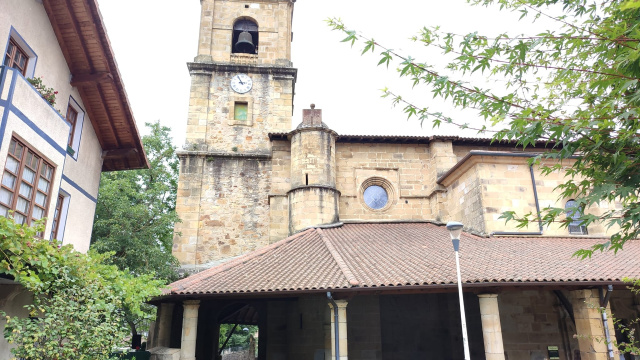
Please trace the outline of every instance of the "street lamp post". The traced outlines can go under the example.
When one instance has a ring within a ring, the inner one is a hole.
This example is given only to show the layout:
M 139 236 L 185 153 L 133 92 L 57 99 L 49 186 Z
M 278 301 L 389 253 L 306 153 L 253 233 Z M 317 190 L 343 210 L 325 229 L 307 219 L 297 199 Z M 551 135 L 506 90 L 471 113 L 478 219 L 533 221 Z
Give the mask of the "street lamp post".
M 456 262 L 457 278 L 461 319 L 462 333 L 464 349 L 464 356 L 465 360 L 470 360 L 470 353 L 469 348 L 464 304 L 463 297 L 461 277 L 459 257 L 459 252 L 460 236 L 463 228 L 463 224 L 459 222 L 448 222 L 446 227 L 449 231 L 452 241 L 454 249 Z

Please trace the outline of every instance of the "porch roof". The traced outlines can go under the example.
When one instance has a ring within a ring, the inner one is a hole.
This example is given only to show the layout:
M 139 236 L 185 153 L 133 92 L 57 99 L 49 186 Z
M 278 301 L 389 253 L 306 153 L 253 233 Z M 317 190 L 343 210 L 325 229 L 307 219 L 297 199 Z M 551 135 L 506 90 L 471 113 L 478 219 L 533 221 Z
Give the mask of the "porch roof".
M 376 289 L 425 288 L 456 284 L 456 276 L 454 254 L 448 232 L 444 226 L 432 223 L 353 223 L 331 228 L 309 229 L 261 249 L 171 284 L 164 295 L 233 294 L 280 294 L 319 291 Z M 464 232 L 461 237 L 460 252 L 463 284 L 548 285 L 552 283 L 565 283 L 569 285 L 585 285 L 605 282 L 620 283 L 626 277 L 640 277 L 640 241 L 631 241 L 626 244 L 624 250 L 615 254 L 611 252 L 597 253 L 590 259 L 580 260 L 571 256 L 575 251 L 587 248 L 604 239 L 569 237 L 481 237 Z

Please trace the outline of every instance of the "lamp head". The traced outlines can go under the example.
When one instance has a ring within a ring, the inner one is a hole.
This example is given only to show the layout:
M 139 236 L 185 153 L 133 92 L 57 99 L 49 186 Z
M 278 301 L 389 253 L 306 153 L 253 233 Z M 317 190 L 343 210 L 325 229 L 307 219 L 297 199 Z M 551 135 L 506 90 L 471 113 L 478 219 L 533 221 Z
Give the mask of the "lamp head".
M 459 222 L 448 222 L 446 226 L 447 230 L 451 233 L 450 234 L 452 240 L 460 239 L 460 236 L 463 228 L 463 224 Z

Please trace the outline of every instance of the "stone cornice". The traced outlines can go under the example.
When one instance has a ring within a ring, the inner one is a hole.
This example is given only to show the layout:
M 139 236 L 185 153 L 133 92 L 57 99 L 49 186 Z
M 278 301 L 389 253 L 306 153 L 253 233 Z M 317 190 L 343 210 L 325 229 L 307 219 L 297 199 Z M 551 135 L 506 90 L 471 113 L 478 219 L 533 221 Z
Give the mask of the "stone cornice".
M 227 63 L 205 62 L 189 62 L 187 65 L 190 73 L 205 73 L 210 74 L 216 72 L 228 72 L 235 73 L 233 72 L 259 74 L 269 74 L 280 77 L 293 77 L 294 83 L 297 78 L 297 68 L 274 65 L 252 65 Z
M 192 151 L 182 150 L 180 151 L 176 151 L 178 158 L 197 157 L 203 157 L 209 159 L 214 159 L 218 158 L 225 159 L 232 159 L 255 160 L 262 160 L 267 161 L 272 159 L 271 154 L 251 153 L 222 152 L 200 151 Z
M 334 187 L 327 186 L 321 185 L 302 185 L 304 186 L 300 186 L 290 189 L 292 190 L 287 191 L 287 195 L 288 194 L 292 192 L 300 190 L 313 189 L 317 189 L 328 190 L 332 191 L 336 193 L 340 196 L 341 192 Z
M 436 183 L 446 187 L 450 185 L 473 166 L 479 163 L 506 164 L 511 164 L 516 163 L 529 166 L 529 159 L 541 155 L 541 153 L 531 152 L 504 152 L 494 151 L 472 150 L 449 170 L 437 179 Z M 543 159 L 543 161 L 554 161 L 551 159 Z M 575 159 L 575 157 L 572 157 L 568 160 Z
M 300 127 L 295 129 L 288 133 L 288 136 L 291 137 L 299 133 L 316 131 L 325 132 L 329 133 L 335 137 L 336 137 L 340 136 L 334 131 L 327 127 L 317 126 L 307 126 L 303 127 Z

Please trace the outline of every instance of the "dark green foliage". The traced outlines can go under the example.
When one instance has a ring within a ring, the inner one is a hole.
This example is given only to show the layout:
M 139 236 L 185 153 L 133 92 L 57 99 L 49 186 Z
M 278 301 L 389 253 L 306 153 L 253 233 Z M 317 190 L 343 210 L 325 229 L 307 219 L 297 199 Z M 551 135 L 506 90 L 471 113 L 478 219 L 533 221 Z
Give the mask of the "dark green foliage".
M 94 225 L 92 236 L 92 249 L 100 253 L 111 252 L 116 254 L 109 260 L 119 268 L 135 275 L 153 274 L 154 278 L 161 280 L 165 284 L 178 279 L 178 262 L 172 254 L 173 228 L 175 222 L 179 221 L 175 209 L 177 189 L 178 167 L 179 162 L 169 135 L 170 129 L 157 123 L 146 123 L 151 133 L 142 139 L 150 165 L 150 169 L 106 173 L 102 175 Z M 137 333 L 136 326 L 140 319 L 132 315 L 129 322 L 133 334 Z
M 158 279 L 172 281 L 177 279 L 177 262 L 171 253 L 174 223 L 178 220 L 175 208 L 177 190 L 178 160 L 169 135 L 170 129 L 157 123 L 147 123 L 147 127 L 151 130 L 151 134 L 142 138 L 150 165 L 150 169 L 103 173 L 101 180 L 100 189 L 92 237 L 92 249 L 101 252 L 115 252 L 112 262 L 121 269 L 127 269 L 134 274 L 147 274 L 154 273 Z
M 139 317 L 145 316 L 140 307 L 150 297 L 159 295 L 161 283 L 148 275 L 136 276 L 105 263 L 110 254 L 82 254 L 74 251 L 71 245 L 61 246 L 57 243 L 35 238 L 36 233 L 45 229 L 40 223 L 34 228 L 16 224 L 12 219 L 0 217 L 0 274 L 12 277 L 34 295 L 32 304 L 27 306 L 30 317 L 22 318 L 6 316 L 7 324 L 3 330 L 5 338 L 17 346 L 11 351 L 19 358 L 50 360 L 69 359 L 102 360 L 109 359 L 114 348 L 122 344 L 127 333 L 125 311 Z
M 236 327 L 231 336 L 225 347 L 226 348 L 231 348 L 238 347 L 247 348 L 249 347 L 250 339 L 253 336 L 258 332 L 258 326 L 254 325 L 243 325 L 241 324 Z M 234 328 L 235 324 L 220 324 L 219 346 L 221 347 L 231 332 Z M 257 345 L 257 339 L 255 339 L 256 343 Z

